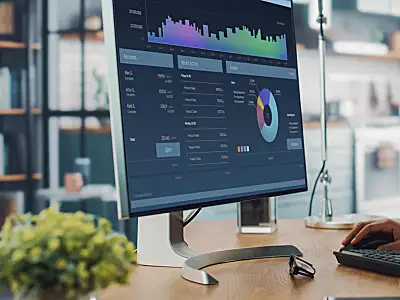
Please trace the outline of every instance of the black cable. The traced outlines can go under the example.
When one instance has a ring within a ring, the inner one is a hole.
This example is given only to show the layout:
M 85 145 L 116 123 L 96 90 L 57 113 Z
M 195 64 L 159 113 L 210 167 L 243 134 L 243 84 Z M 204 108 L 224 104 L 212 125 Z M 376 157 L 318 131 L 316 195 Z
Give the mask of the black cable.
M 320 25 L 320 35 L 322 40 L 325 40 L 324 30 L 323 26 L 323 22 L 321 22 Z M 320 18 L 323 18 L 323 15 L 321 15 Z
M 313 202 L 316 190 L 319 180 L 324 172 L 325 170 L 326 162 L 324 161 L 322 165 L 321 169 L 315 181 L 311 195 L 309 207 L 309 216 L 313 216 L 312 215 Z
M 322 39 L 325 39 L 324 30 L 324 23 L 325 25 L 327 21 L 326 18 L 323 13 L 323 1 L 321 0 L 319 0 L 318 8 L 319 10 L 319 14 L 318 21 L 320 25 L 320 35 Z
M 320 171 L 315 181 L 311 195 L 309 206 L 309 217 L 313 216 L 312 215 L 313 202 L 317 186 L 319 181 L 325 170 L 326 165 L 326 161 L 323 161 L 323 163 Z M 323 40 L 325 39 L 324 30 L 324 24 L 326 23 L 326 19 L 323 13 L 323 0 L 318 0 L 318 4 L 319 14 L 318 21 L 320 25 L 320 39 Z
M 200 208 L 198 209 L 186 220 L 184 222 L 183 226 L 185 227 L 191 223 L 197 216 L 201 211 L 202 209 Z

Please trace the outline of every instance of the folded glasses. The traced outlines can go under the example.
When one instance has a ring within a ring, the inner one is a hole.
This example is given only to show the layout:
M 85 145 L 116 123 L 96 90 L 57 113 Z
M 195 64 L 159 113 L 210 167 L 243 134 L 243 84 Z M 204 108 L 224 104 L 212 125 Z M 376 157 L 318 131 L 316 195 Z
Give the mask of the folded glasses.
M 291 276 L 295 276 L 300 275 L 311 278 L 314 278 L 316 271 L 312 264 L 296 256 L 292 255 L 290 258 L 289 263 L 289 272 Z

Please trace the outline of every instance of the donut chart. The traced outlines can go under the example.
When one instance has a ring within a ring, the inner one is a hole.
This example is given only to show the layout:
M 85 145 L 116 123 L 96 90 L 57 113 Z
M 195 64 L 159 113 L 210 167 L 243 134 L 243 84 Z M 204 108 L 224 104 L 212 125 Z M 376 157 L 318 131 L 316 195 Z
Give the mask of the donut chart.
M 271 143 L 276 139 L 278 133 L 279 123 L 279 116 L 276 101 L 271 91 L 267 89 L 263 89 L 259 94 L 257 102 L 257 118 L 260 131 L 262 136 L 266 142 Z

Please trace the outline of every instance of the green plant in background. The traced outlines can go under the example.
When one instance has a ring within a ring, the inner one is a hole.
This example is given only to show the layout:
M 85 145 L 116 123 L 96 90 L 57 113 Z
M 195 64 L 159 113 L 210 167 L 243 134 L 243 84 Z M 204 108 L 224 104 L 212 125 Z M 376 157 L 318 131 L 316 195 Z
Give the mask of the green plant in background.
M 384 29 L 383 31 L 381 28 L 375 27 L 375 28 L 371 30 L 370 35 L 371 42 L 378 43 L 384 43 L 386 42 L 385 37 Z
M 109 107 L 109 100 L 108 87 L 107 80 L 106 76 L 102 75 L 98 73 L 97 69 L 93 69 L 92 73 L 97 85 L 96 93 L 95 94 L 95 100 L 97 104 L 97 107 L 101 109 L 108 109 Z
M 133 244 L 124 236 L 112 233 L 112 226 L 108 220 L 79 212 L 73 214 L 57 212 L 57 208 L 53 207 L 43 211 L 38 215 L 32 215 L 28 214 L 20 216 L 14 215 L 8 218 L 0 234 L 0 287 L 5 288 L 11 287 L 14 294 L 23 294 L 22 299 L 31 293 L 42 294 L 52 294 L 51 298 L 60 300 L 67 299 L 75 299 L 106 288 L 113 284 L 127 284 L 131 274 L 132 266 L 136 259 Z

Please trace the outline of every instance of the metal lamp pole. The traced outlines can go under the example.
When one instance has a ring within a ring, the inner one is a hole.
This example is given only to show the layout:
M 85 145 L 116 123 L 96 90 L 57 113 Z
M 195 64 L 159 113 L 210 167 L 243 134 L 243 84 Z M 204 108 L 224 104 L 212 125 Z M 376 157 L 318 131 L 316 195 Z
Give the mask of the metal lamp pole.
M 314 186 L 310 203 L 309 217 L 305 219 L 305 223 L 306 227 L 322 229 L 352 229 L 358 222 L 369 220 L 379 219 L 379 217 L 359 214 L 355 214 L 340 216 L 333 216 L 332 200 L 329 197 L 329 190 L 332 180 L 328 170 L 328 154 L 327 131 L 327 108 L 326 85 L 326 41 L 324 33 L 324 25 L 327 24 L 327 19 L 324 13 L 323 0 L 318 0 L 318 5 L 319 15 L 317 21 L 320 26 L 319 41 L 320 69 L 321 99 L 321 137 L 322 145 L 321 149 L 322 161 L 322 167 Z M 312 211 L 313 197 L 319 180 L 323 184 L 324 190 L 324 198 L 321 205 L 321 212 L 319 216 L 312 216 Z
M 324 188 L 324 198 L 322 201 L 321 214 L 318 216 L 311 216 L 306 219 L 306 226 L 308 227 L 324 229 L 337 229 L 339 228 L 346 229 L 354 227 L 354 222 L 349 222 L 342 218 L 335 220 L 333 216 L 332 201 L 329 197 L 329 189 L 332 179 L 329 173 L 327 165 L 328 165 L 328 154 L 327 131 L 327 107 L 326 84 L 326 41 L 324 33 L 324 27 L 327 23 L 327 17 L 324 15 L 323 0 L 318 0 L 318 7 L 319 13 L 317 21 L 320 27 L 319 34 L 319 44 L 320 66 L 320 88 L 321 96 L 320 94 L 321 117 L 321 137 L 322 145 L 321 149 L 322 165 L 321 171 L 318 177 L 316 184 L 317 186 L 319 178 Z M 311 215 L 312 202 L 311 198 L 310 209 L 310 213 Z M 313 196 L 314 196 L 315 189 L 314 187 Z
M 325 168 L 323 172 L 321 177 L 321 181 L 324 187 L 324 198 L 322 204 L 322 217 L 327 221 L 331 221 L 333 216 L 332 203 L 331 199 L 329 197 L 329 187 L 331 183 L 331 177 L 329 174 L 327 163 L 328 163 L 328 156 L 327 133 L 327 107 L 326 84 L 326 41 L 323 29 L 323 25 L 327 24 L 327 19 L 323 12 L 323 0 L 319 0 L 319 15 L 317 21 L 320 25 L 319 42 L 320 65 L 321 81 L 320 79 L 321 102 L 321 133 L 322 149 L 321 147 L 322 162 Z

